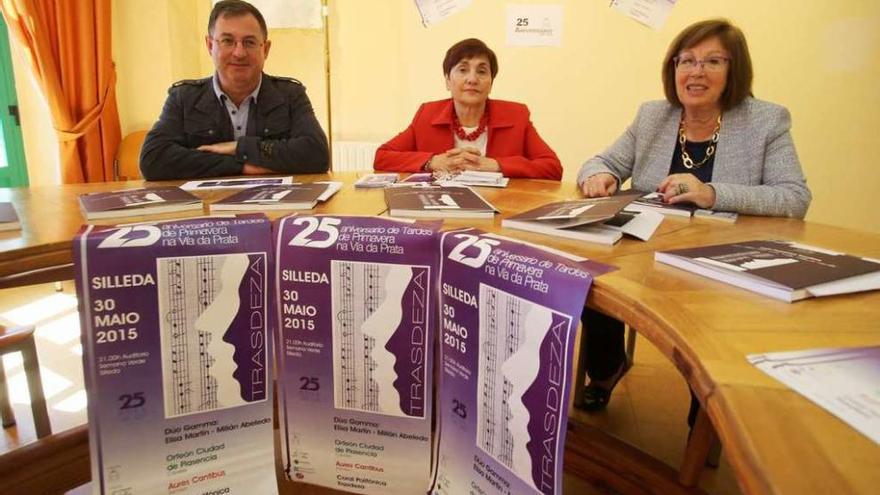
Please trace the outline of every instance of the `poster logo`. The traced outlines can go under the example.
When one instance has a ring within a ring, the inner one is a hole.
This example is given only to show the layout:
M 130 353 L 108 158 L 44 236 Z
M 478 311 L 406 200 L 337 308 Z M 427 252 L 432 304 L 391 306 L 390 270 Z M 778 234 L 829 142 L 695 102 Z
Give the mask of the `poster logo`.
M 161 232 L 159 228 L 155 226 L 146 225 L 136 226 L 122 227 L 102 241 L 98 246 L 99 249 L 104 248 L 139 247 L 149 246 L 158 242 L 161 237 Z

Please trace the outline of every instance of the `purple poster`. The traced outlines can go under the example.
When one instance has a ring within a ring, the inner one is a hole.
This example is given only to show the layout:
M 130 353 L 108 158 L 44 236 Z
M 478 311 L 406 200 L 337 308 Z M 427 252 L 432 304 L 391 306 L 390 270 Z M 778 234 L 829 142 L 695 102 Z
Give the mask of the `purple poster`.
M 439 222 L 418 222 L 375 217 L 291 216 L 276 222 L 276 280 L 279 297 L 279 389 L 284 430 L 283 463 L 288 479 L 359 493 L 408 495 L 427 492 L 430 483 L 432 383 Z
M 85 226 L 73 241 L 88 405 L 93 494 L 177 494 L 278 493 L 275 477 L 272 420 L 270 301 L 271 223 L 261 214 L 115 226 Z
M 562 464 L 572 368 L 571 364 L 576 328 L 594 273 L 605 271 L 603 265 L 576 259 L 506 238 L 471 229 L 443 233 L 440 281 L 440 330 L 438 415 L 439 427 L 439 453 L 432 493 L 450 495 L 469 493 L 492 494 L 561 494 Z

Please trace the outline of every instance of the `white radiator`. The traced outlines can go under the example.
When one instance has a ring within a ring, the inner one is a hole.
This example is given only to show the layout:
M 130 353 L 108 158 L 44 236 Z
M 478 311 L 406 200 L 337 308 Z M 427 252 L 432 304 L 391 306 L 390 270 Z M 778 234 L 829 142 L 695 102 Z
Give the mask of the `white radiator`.
M 376 151 L 380 143 L 349 141 L 334 141 L 332 147 L 332 170 L 337 172 L 354 171 L 367 171 L 373 169 L 373 164 Z

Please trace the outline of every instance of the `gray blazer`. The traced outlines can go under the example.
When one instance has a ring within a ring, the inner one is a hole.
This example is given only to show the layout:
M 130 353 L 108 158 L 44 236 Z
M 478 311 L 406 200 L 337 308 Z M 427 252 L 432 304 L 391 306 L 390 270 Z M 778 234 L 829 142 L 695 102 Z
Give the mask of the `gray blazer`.
M 713 209 L 754 215 L 804 217 L 811 201 L 811 193 L 806 184 L 790 133 L 790 114 L 784 107 L 749 97 L 739 105 L 723 114 L 723 120 L 713 166 L 712 186 L 716 193 L 716 202 Z M 631 176 L 634 189 L 653 192 L 668 174 L 677 138 L 682 109 L 663 100 L 644 103 L 640 108 L 635 120 L 618 140 L 605 151 L 584 163 L 578 175 L 578 184 L 598 173 L 607 172 L 615 176 L 619 183 Z

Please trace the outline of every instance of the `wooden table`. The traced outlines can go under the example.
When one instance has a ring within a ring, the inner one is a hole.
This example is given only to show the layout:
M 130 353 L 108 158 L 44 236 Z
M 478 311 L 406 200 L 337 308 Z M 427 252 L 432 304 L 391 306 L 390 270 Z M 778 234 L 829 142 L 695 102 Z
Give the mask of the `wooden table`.
M 448 220 L 444 228 L 473 226 L 616 265 L 620 270 L 597 278 L 587 304 L 634 327 L 676 365 L 703 405 L 703 426 L 717 431 L 743 490 L 748 493 L 872 493 L 880 483 L 880 447 L 815 405 L 748 364 L 746 354 L 820 347 L 875 345 L 880 342 L 880 292 L 809 300 L 789 305 L 652 261 L 653 251 L 762 238 L 792 239 L 854 254 L 880 258 L 880 235 L 787 219 L 742 217 L 733 225 L 702 219 L 667 218 L 649 243 L 628 239 L 610 247 L 500 228 L 501 218 L 551 201 L 579 196 L 574 185 L 549 181 L 513 180 L 507 189 L 480 188 L 479 192 L 503 212 L 491 220 Z M 82 222 L 76 197 L 83 192 L 139 187 L 139 182 L 0 190 L 0 201 L 15 201 L 23 226 L 22 232 L 0 233 L 0 287 L 71 277 L 71 239 Z M 330 179 L 346 181 L 346 185 L 331 201 L 316 208 L 316 213 L 376 215 L 386 210 L 382 190 L 354 190 L 354 173 L 296 177 L 304 181 Z M 589 477 L 607 453 L 626 449 L 612 441 L 607 442 L 573 421 L 567 446 L 566 468 Z M 674 484 L 674 474 L 653 465 L 615 484 L 620 489 L 659 493 L 695 491 Z M 631 452 L 628 458 L 636 471 L 651 461 Z M 209 201 L 229 193 L 199 192 Z
M 730 462 L 745 493 L 875 493 L 880 483 L 880 447 L 830 414 L 749 364 L 745 358 L 747 354 L 812 348 L 880 345 L 880 291 L 809 300 L 788 304 L 655 262 L 651 251 L 615 257 L 609 261 L 621 270 L 598 279 L 589 304 L 633 325 L 665 355 L 670 358 L 694 390 L 721 439 Z M 785 238 L 859 255 L 880 258 L 880 235 L 782 219 L 741 218 L 735 226 L 708 226 L 706 238 L 683 242 L 679 247 L 695 247 L 701 244 L 765 238 Z
M 85 222 L 80 211 L 78 200 L 79 194 L 142 187 L 153 187 L 180 184 L 184 181 L 152 182 L 133 181 L 129 182 L 102 183 L 11 189 L 0 189 L 0 201 L 12 201 L 15 205 L 23 227 L 21 231 L 0 232 L 0 288 L 72 278 L 71 264 L 72 260 L 71 239 Z M 377 215 L 385 211 L 384 198 L 381 190 L 355 190 L 352 184 L 357 176 L 353 173 L 297 176 L 297 180 L 305 182 L 320 180 L 337 180 L 345 182 L 345 186 L 329 202 L 321 203 L 313 212 L 318 213 L 338 214 L 355 212 L 365 215 Z M 157 215 L 100 220 L 92 223 L 106 224 L 125 223 L 165 219 L 197 217 L 209 213 L 205 211 L 191 211 Z M 234 192 L 227 190 L 206 190 L 193 192 L 207 202 L 215 201 Z M 290 212 L 265 212 L 271 218 L 282 217 Z

